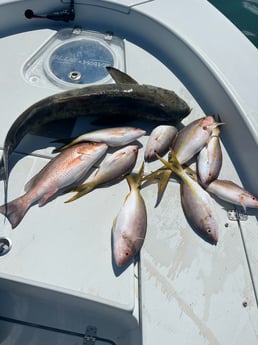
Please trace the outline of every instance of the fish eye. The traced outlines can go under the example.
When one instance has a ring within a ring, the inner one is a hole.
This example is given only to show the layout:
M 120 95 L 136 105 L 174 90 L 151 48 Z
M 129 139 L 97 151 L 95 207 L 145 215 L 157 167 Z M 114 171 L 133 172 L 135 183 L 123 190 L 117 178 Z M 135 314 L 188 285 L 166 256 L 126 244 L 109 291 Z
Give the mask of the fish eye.
M 207 126 L 203 126 L 202 128 L 203 130 L 207 130 Z

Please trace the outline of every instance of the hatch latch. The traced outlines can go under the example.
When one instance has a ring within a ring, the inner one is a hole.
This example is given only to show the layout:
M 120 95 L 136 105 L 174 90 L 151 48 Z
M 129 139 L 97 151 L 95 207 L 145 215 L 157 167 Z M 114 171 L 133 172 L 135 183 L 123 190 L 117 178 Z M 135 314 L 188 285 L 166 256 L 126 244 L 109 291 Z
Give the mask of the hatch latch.
M 86 330 L 86 332 L 83 339 L 83 345 L 95 345 L 95 343 L 97 339 L 96 334 L 97 336 L 97 328 L 94 326 L 88 326 Z
M 70 3 L 69 9 L 59 11 L 50 13 L 48 14 L 40 15 L 34 14 L 34 13 L 31 9 L 27 9 L 24 14 L 27 19 L 38 18 L 48 19 L 58 21 L 62 21 L 66 22 L 73 21 L 75 17 L 74 4 L 74 0 L 71 0 Z
M 227 210 L 228 219 L 232 221 L 247 221 L 248 217 L 246 213 L 239 211 L 241 210 L 235 209 L 231 209 Z

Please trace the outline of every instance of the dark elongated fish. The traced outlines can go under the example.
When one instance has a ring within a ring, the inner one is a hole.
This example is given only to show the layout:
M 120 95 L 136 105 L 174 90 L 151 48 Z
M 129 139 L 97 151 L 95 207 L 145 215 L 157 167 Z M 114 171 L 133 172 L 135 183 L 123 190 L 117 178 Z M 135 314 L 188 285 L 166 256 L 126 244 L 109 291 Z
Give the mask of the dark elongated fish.
M 18 117 L 10 128 L 5 139 L 3 156 L 0 163 L 0 178 L 5 181 L 5 203 L 7 200 L 7 194 L 9 171 L 9 159 L 11 154 L 22 140 L 26 134 L 44 125 L 53 121 L 62 120 L 82 116 L 104 118 L 110 119 L 114 118 L 120 121 L 124 119 L 139 119 L 145 121 L 156 121 L 163 123 L 175 124 L 187 116 L 191 110 L 185 101 L 184 101 L 172 91 L 165 89 L 149 85 L 140 85 L 134 80 L 122 72 L 109 67 L 109 71 L 115 81 L 118 80 L 118 84 L 108 84 L 85 87 L 62 92 L 45 98 L 34 104 L 27 109 Z M 128 83 L 120 82 L 124 80 Z

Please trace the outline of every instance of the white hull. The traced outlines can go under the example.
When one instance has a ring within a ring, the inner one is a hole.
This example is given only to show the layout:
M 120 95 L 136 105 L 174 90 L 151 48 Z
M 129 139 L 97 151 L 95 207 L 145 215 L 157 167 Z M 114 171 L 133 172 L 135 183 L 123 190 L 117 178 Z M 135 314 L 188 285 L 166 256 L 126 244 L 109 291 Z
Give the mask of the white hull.
M 0 344 L 25 344 L 83 344 L 81 337 L 89 326 L 97 327 L 97 344 L 108 338 L 107 343 L 119 345 L 196 344 L 229 345 L 256 344 L 258 336 L 257 290 L 258 286 L 257 253 L 258 239 L 257 210 L 247 209 L 247 220 L 230 220 L 227 213 L 235 207 L 226 203 L 216 203 L 220 229 L 219 243 L 216 247 L 206 243 L 191 230 L 181 209 L 178 184 L 171 181 L 159 207 L 154 208 L 157 189 L 154 184 L 143 190 L 148 210 L 148 231 L 139 262 L 136 266 L 132 264 L 120 271 L 113 270 L 110 232 L 113 220 L 128 190 L 127 183 L 123 181 L 117 185 L 92 192 L 88 196 L 68 205 L 63 203 L 68 196 L 60 197 L 42 208 L 32 207 L 16 230 L 12 230 L 8 222 L 1 217 L 0 235 L 11 239 L 12 247 L 9 253 L 0 257 Z M 75 2 L 75 20 L 67 23 L 41 19 L 28 19 L 23 16 L 26 9 L 31 9 L 37 14 L 49 13 L 68 7 L 68 1 L 0 1 L 1 109 L 0 147 L 2 148 L 7 131 L 18 115 L 33 103 L 58 91 L 48 84 L 35 86 L 25 78 L 24 68 L 32 56 L 60 29 L 77 27 L 102 33 L 111 32 L 123 39 L 125 71 L 140 83 L 159 86 L 176 91 L 192 108 L 192 113 L 183 121 L 184 125 L 204 115 L 217 114 L 225 124 L 222 130 L 223 153 L 224 161 L 220 177 L 230 179 L 242 185 L 257 196 L 258 146 L 258 51 L 233 25 L 206 1 L 166 0 L 142 1 L 116 1 L 84 0 Z M 25 182 L 37 172 L 51 157 L 51 138 L 28 135 L 16 151 L 28 153 L 12 170 L 9 185 L 9 200 L 22 194 Z M 76 135 L 82 126 L 88 126 L 87 121 L 78 120 L 71 134 Z M 135 172 L 139 167 L 143 154 L 141 149 Z M 152 170 L 158 163 L 154 163 L 146 168 Z M 144 146 L 147 136 L 139 140 Z M 143 127 L 148 126 L 140 121 L 137 125 Z

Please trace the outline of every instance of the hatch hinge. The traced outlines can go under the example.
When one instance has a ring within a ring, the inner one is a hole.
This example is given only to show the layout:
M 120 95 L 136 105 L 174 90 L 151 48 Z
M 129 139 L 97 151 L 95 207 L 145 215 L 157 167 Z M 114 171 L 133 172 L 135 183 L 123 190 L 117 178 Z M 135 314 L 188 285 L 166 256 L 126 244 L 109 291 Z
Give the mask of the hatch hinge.
M 74 0 L 71 0 L 70 3 L 69 9 L 59 11 L 50 13 L 48 14 L 40 15 L 34 14 L 34 13 L 31 9 L 27 9 L 24 14 L 27 19 L 38 18 L 48 19 L 58 21 L 62 21 L 66 22 L 73 21 L 75 18 L 74 4 Z
M 246 213 L 239 211 L 241 210 L 235 209 L 229 209 L 231 210 L 227 210 L 228 219 L 232 221 L 247 221 L 248 219 L 248 217 Z
M 95 345 L 95 343 L 97 339 L 97 328 L 94 326 L 88 326 L 86 330 L 86 332 L 83 339 L 83 345 Z

